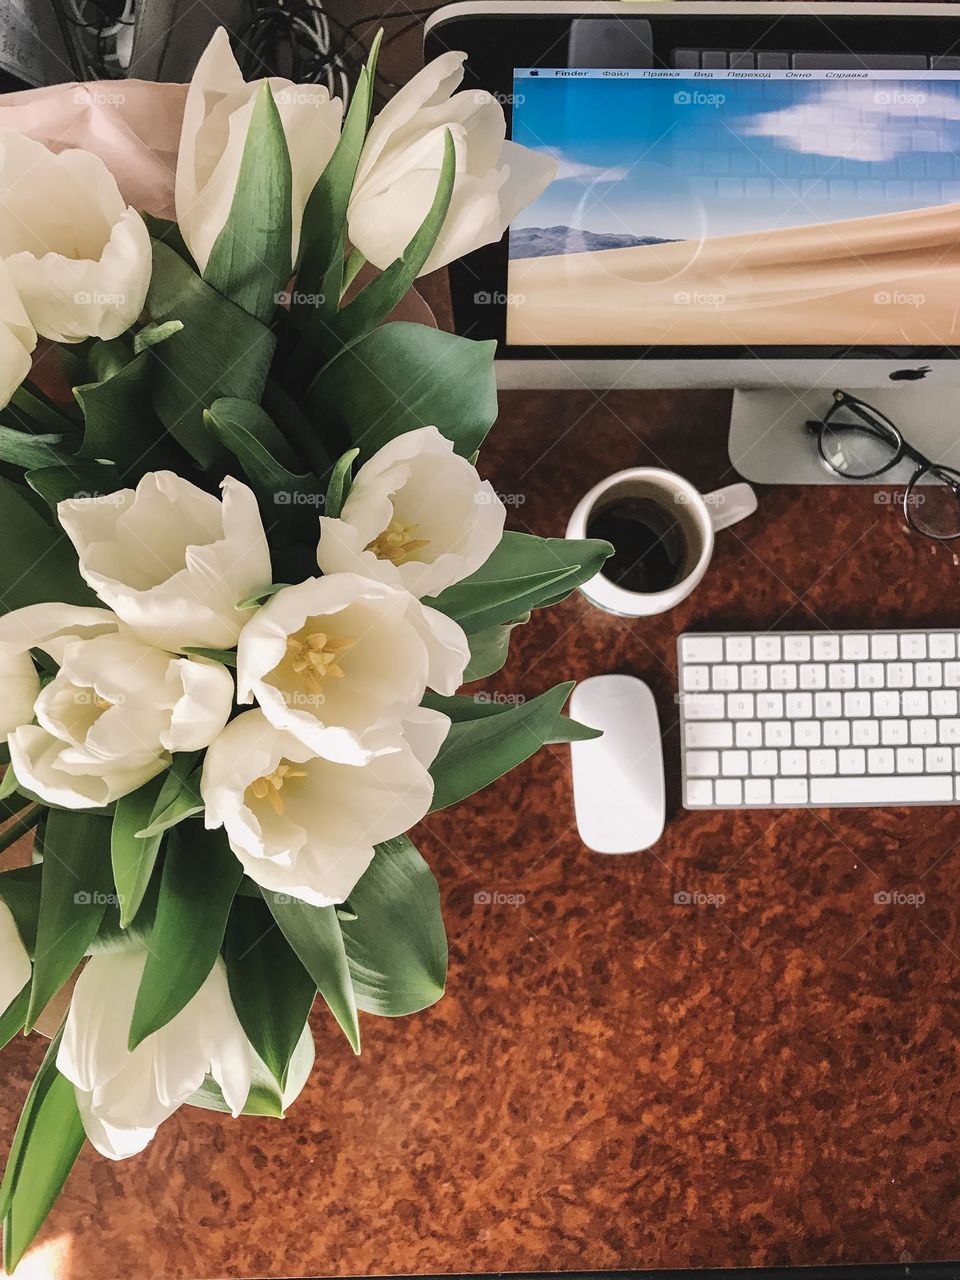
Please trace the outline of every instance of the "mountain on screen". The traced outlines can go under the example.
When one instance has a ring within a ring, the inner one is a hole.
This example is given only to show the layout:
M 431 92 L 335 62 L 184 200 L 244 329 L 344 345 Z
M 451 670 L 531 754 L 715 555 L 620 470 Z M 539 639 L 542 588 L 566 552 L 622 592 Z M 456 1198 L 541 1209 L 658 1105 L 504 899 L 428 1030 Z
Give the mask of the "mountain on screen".
M 637 236 L 627 233 L 600 233 L 557 225 L 548 228 L 536 227 L 512 229 L 509 236 L 509 255 L 510 259 L 533 258 L 618 248 L 625 248 L 673 242 L 668 239 L 652 236 Z

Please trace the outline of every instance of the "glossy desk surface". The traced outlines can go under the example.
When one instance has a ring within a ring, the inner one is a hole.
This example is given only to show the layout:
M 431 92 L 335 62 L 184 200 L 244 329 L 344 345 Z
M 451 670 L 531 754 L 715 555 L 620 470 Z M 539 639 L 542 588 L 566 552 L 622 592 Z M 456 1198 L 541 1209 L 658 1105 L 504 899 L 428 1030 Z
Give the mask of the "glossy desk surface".
M 558 1269 L 691 1267 L 946 1259 L 960 1255 L 960 1026 L 957 885 L 960 809 L 686 813 L 679 808 L 674 637 L 685 628 L 862 627 L 960 623 L 955 555 L 906 532 L 895 508 L 874 500 L 873 489 L 764 489 L 752 520 L 719 536 L 714 564 L 700 590 L 667 617 L 629 622 L 593 611 L 579 595 L 516 631 L 510 665 L 482 689 L 531 696 L 560 680 L 616 671 L 638 673 L 654 688 L 665 736 L 669 820 L 660 844 L 643 855 L 603 858 L 583 849 L 573 826 L 568 748 L 552 747 L 477 798 L 422 824 L 417 842 L 439 877 L 451 947 L 448 994 L 433 1010 L 395 1023 L 363 1016 L 364 1054 L 356 1059 L 324 1010 L 316 1011 L 317 1063 L 309 1086 L 285 1122 L 231 1120 L 186 1108 L 164 1126 L 145 1155 L 120 1165 L 84 1153 L 44 1234 L 59 1276 L 87 1280 Z M 509 498 L 512 527 L 559 535 L 577 497 L 611 469 L 654 462 L 675 468 L 706 489 L 731 480 L 725 449 L 729 396 L 712 393 L 504 394 L 500 422 L 483 453 L 483 469 Z M 20 1041 L 5 1051 L 1 1127 L 5 1147 L 42 1046 Z M 922 907 L 877 906 L 874 894 L 891 888 L 925 896 Z M 676 891 L 723 895 L 722 906 L 674 905 Z M 477 897 L 520 895 L 497 906 Z

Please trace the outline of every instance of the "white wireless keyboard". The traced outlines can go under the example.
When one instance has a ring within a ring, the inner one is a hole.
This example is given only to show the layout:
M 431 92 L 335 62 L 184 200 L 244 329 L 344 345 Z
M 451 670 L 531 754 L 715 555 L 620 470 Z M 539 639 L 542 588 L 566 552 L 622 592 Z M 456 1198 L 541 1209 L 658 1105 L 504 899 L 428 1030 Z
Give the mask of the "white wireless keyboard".
M 684 634 L 678 639 L 683 801 L 687 809 L 729 807 L 764 808 L 946 804 L 960 803 L 960 630 L 941 630 Z

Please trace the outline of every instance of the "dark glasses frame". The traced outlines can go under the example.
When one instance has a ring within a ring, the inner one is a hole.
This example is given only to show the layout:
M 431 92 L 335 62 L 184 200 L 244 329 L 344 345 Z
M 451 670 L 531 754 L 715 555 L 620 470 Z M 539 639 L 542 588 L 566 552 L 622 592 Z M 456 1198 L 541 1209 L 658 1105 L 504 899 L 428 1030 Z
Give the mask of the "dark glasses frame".
M 833 393 L 833 402 L 821 420 L 806 420 L 807 431 L 817 434 L 818 452 L 823 463 L 833 473 L 849 480 L 870 480 L 886 474 L 906 458 L 915 464 L 915 470 L 905 489 L 903 500 L 904 518 L 914 531 L 932 540 L 946 542 L 960 538 L 960 471 L 935 463 L 907 442 L 899 428 L 883 413 L 858 397 L 837 388 Z M 896 452 L 889 462 L 873 471 L 853 476 L 842 471 L 831 462 L 825 445 L 825 433 L 833 417 L 841 408 L 849 410 L 860 420 L 867 432 L 880 437 L 878 426 L 882 425 L 896 442 Z M 958 502 L 958 528 L 956 533 L 939 534 L 918 524 L 914 518 L 913 513 L 918 504 L 913 501 L 913 493 L 918 483 L 926 474 L 931 474 L 951 489 Z

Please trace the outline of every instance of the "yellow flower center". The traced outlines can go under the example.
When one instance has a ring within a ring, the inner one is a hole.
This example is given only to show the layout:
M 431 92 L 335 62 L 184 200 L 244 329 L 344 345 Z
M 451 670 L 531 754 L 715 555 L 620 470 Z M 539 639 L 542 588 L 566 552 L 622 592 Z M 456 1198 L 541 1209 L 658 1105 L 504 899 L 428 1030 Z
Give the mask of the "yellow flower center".
M 335 639 L 322 632 L 314 632 L 302 638 L 288 637 L 287 650 L 294 672 L 303 676 L 309 688 L 316 693 L 321 692 L 323 678 L 328 677 L 343 678 L 344 672 L 338 661 L 339 657 L 355 643 L 354 638 Z
M 282 815 L 284 811 L 284 801 L 281 793 L 286 780 L 307 776 L 305 771 L 285 761 L 281 761 L 271 774 L 259 777 L 250 784 L 250 791 L 257 800 L 267 800 L 270 806 L 277 815 Z
M 429 539 L 413 538 L 412 533 L 419 527 L 417 523 L 406 524 L 394 518 L 382 532 L 366 546 L 365 550 L 373 551 L 377 558 L 390 561 L 398 566 L 407 563 L 417 551 L 429 545 Z

